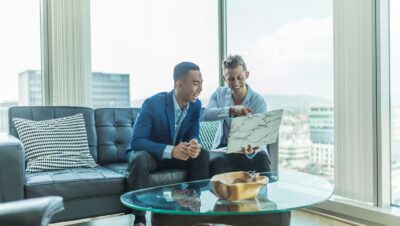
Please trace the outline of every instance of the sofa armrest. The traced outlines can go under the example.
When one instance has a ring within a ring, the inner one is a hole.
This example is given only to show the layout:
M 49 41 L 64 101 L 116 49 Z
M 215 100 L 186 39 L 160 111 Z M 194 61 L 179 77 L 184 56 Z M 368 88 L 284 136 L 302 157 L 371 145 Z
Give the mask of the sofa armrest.
M 275 171 L 276 172 L 278 171 L 279 155 L 279 137 L 278 137 L 276 142 L 271 144 L 268 144 L 268 150 L 270 157 L 271 162 L 271 166 L 270 167 L 271 171 Z
M 25 164 L 24 149 L 22 144 L 20 140 L 13 136 L 6 134 L 0 134 L 0 202 L 5 202 L 17 200 L 24 199 L 24 178 Z
M 58 196 L 49 196 L 47 197 L 35 198 L 23 200 L 4 203 L 0 204 L 0 225 L 9 226 L 24 226 L 28 225 L 33 226 L 47 226 L 51 219 L 54 214 L 64 209 L 63 204 L 63 198 Z

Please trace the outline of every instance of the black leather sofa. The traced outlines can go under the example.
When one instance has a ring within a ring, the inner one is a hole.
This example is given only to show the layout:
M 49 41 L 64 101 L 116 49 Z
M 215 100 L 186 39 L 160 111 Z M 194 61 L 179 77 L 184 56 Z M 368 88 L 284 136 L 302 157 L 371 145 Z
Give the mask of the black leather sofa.
M 121 205 L 119 198 L 121 194 L 127 192 L 126 185 L 127 166 L 125 152 L 130 146 L 134 124 L 139 108 L 106 108 L 94 109 L 82 107 L 52 107 L 38 106 L 36 107 L 13 107 L 9 109 L 9 128 L 10 134 L 0 138 L 0 202 L 4 202 L 46 196 L 61 196 L 64 200 L 65 210 L 55 215 L 53 219 L 54 222 L 72 220 L 90 217 L 131 211 Z M 90 152 L 96 162 L 100 166 L 93 168 L 79 168 L 33 173 L 25 173 L 25 167 L 24 150 L 11 119 L 16 117 L 34 120 L 44 120 L 70 116 L 82 112 L 85 121 Z M 151 174 L 151 186 L 155 186 L 173 183 L 179 183 L 185 181 L 186 173 L 182 170 L 163 170 Z M 277 167 L 278 142 L 269 146 L 272 163 L 271 169 L 276 171 Z

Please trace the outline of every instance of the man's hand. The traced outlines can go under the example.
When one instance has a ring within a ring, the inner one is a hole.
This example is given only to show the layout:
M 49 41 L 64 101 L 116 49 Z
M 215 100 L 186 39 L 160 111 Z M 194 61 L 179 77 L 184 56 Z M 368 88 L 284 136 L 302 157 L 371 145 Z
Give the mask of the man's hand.
M 249 108 L 245 106 L 241 105 L 234 105 L 236 106 L 231 106 L 229 112 L 229 114 L 234 116 L 235 117 L 245 116 L 253 112 L 252 109 Z
M 181 142 L 173 148 L 172 153 L 172 157 L 176 159 L 185 161 L 190 157 L 189 154 L 189 150 L 188 152 L 189 147 L 189 143 L 185 142 Z
M 196 139 L 193 139 L 189 141 L 189 145 L 188 150 L 189 156 L 192 158 L 197 158 L 201 150 L 201 146 Z
M 247 149 L 243 148 L 242 149 L 243 153 L 246 154 L 251 154 L 255 152 L 259 147 L 258 146 L 254 147 L 252 147 L 249 143 Z

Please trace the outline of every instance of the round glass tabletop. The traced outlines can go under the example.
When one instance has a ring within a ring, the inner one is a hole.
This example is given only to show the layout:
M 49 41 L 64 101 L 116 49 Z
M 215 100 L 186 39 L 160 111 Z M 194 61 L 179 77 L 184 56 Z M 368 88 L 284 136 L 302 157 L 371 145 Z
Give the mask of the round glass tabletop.
M 256 199 L 235 201 L 231 201 L 220 200 L 213 194 L 211 184 L 209 180 L 194 181 L 185 183 L 168 185 L 138 190 L 123 194 L 120 199 L 123 204 L 130 208 L 157 213 L 185 215 L 225 215 L 248 214 L 275 213 L 287 211 L 298 208 L 309 207 L 323 202 L 330 198 L 333 192 L 333 185 L 324 179 L 314 175 L 298 172 L 276 172 L 274 173 L 263 173 L 260 175 L 265 175 L 269 177 L 269 183 L 261 188 L 259 193 Z

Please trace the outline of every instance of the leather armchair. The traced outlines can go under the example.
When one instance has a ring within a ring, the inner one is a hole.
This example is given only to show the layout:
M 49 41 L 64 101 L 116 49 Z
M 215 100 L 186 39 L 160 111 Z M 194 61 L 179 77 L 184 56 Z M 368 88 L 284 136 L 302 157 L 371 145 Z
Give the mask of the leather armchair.
M 34 198 L 22 200 L 3 203 L 0 204 L 0 226 L 47 226 L 51 219 L 54 214 L 64 209 L 63 202 L 63 198 L 58 196 L 47 196 L 49 197 Z

